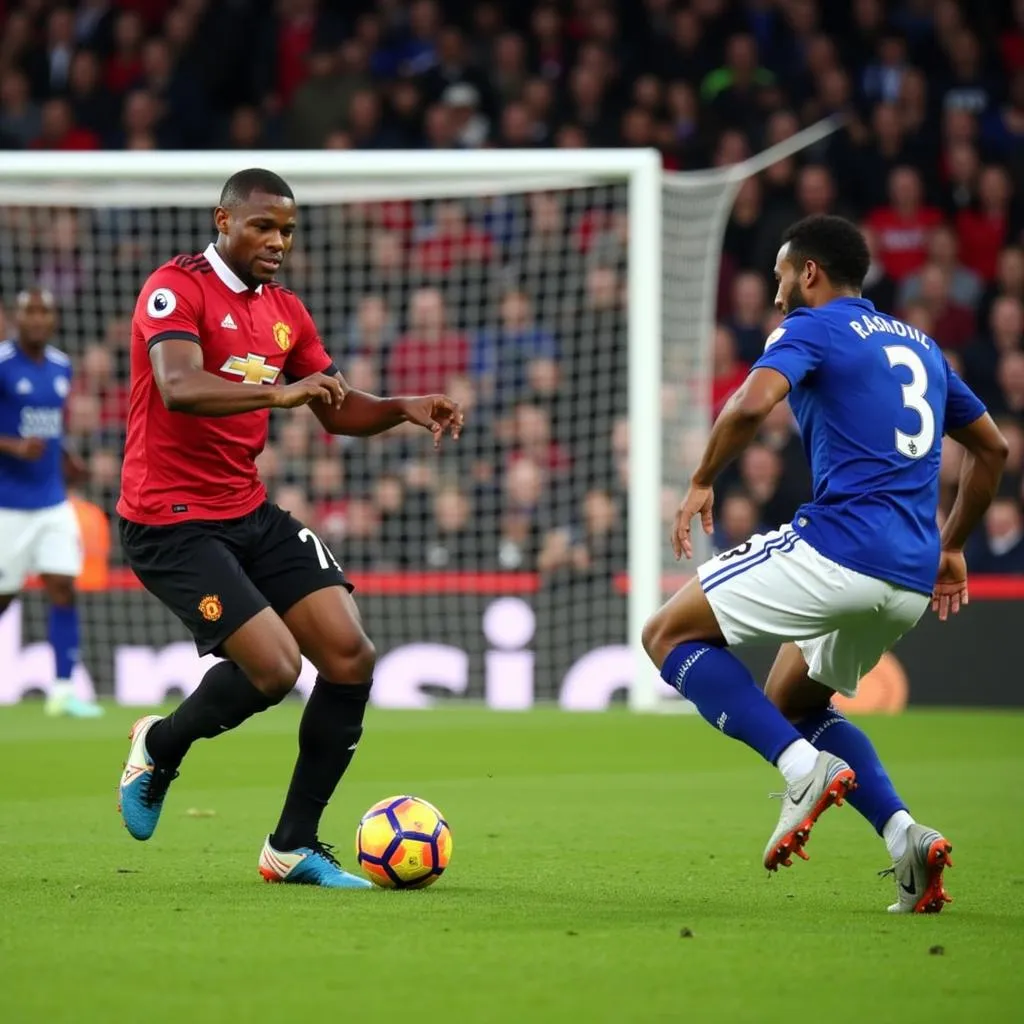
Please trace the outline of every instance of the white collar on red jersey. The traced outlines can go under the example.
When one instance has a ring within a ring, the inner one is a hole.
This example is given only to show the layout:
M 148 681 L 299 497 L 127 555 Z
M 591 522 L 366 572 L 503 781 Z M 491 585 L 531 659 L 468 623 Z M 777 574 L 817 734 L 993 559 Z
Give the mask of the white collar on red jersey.
M 226 286 L 236 293 L 241 293 L 248 290 L 247 286 L 231 269 L 216 250 L 215 244 L 211 242 L 204 251 L 204 255 L 210 263 L 218 277 Z M 255 290 L 255 294 L 261 294 L 263 286 L 261 283 Z

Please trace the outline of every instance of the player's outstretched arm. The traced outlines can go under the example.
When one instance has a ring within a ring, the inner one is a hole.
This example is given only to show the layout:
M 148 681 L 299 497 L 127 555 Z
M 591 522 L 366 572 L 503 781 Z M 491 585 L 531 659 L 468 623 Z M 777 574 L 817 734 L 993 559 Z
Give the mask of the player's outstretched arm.
M 748 446 L 770 412 L 789 392 L 790 384 L 785 376 L 774 369 L 763 367 L 754 369 L 726 404 L 714 425 L 701 461 L 691 480 L 691 485 L 677 511 L 670 539 L 677 560 L 684 556 L 692 559 L 691 521 L 699 514 L 705 534 L 713 533 L 713 483 L 722 470 Z
M 155 380 L 165 405 L 169 410 L 199 416 L 220 417 L 274 407 L 289 408 L 312 403 L 319 407 L 338 408 L 345 398 L 341 383 L 336 379 L 323 374 L 314 374 L 294 383 L 279 387 L 274 387 L 227 381 L 204 370 L 201 347 L 191 340 L 168 339 L 153 346 L 150 355 Z
M 435 447 L 439 446 L 442 436 L 448 432 L 456 440 L 462 429 L 464 418 L 458 403 L 444 395 L 385 398 L 350 388 L 340 373 L 336 377 L 346 397 L 340 407 L 313 406 L 314 411 L 328 433 L 352 436 L 369 436 L 381 433 L 403 423 L 410 422 L 430 430 L 434 437 Z

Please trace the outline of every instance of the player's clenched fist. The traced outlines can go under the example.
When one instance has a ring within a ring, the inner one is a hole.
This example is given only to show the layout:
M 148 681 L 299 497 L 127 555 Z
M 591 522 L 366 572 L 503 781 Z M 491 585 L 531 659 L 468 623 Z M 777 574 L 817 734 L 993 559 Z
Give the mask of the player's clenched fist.
M 446 432 L 450 433 L 453 439 L 458 440 L 464 421 L 464 415 L 458 403 L 445 395 L 429 395 L 401 399 L 402 410 L 406 420 L 430 430 L 433 435 L 435 448 L 440 446 L 441 439 Z
M 279 387 L 276 394 L 276 405 L 281 408 L 294 408 L 317 401 L 321 401 L 338 409 L 344 400 L 345 392 L 339 379 L 320 373 L 315 373 L 301 380 Z

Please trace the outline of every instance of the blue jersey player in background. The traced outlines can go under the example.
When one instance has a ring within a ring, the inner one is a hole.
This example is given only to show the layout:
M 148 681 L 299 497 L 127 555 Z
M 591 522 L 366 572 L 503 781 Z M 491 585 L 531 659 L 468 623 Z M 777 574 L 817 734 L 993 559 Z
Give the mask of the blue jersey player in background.
M 48 637 L 54 653 L 55 675 L 45 706 L 48 714 L 93 718 L 103 712 L 99 705 L 75 696 L 71 676 L 79 656 L 79 622 L 75 599 L 75 580 L 82 570 L 82 551 L 77 519 L 66 494 L 65 471 L 81 473 L 81 465 L 64 451 L 63 440 L 65 407 L 70 389 L 72 372 L 69 357 L 49 344 L 56 326 L 56 308 L 51 294 L 39 289 L 22 292 L 16 300 L 16 334 L 13 340 L 0 341 L 0 615 L 12 603 L 29 575 L 40 574 L 49 602 Z
M 700 465 L 677 514 L 672 539 L 676 556 L 692 557 L 691 521 L 698 515 L 707 534 L 712 532 L 713 484 L 720 471 L 751 442 L 768 413 L 787 397 L 798 422 L 814 480 L 814 495 L 781 530 L 759 535 L 711 560 L 645 624 L 643 645 L 665 680 L 693 702 L 704 719 L 751 747 L 780 769 L 786 783 L 779 823 L 763 855 L 771 872 L 799 856 L 820 813 L 847 797 L 885 839 L 898 889 L 891 913 L 938 912 L 949 899 L 942 880 L 953 847 L 942 834 L 915 822 L 886 773 L 868 737 L 830 705 L 833 693 L 854 694 L 859 681 L 900 636 L 915 625 L 930 603 L 943 621 L 968 600 L 963 546 L 996 492 L 1008 446 L 982 404 L 950 368 L 932 338 L 874 308 L 860 293 L 870 258 L 858 228 L 839 217 L 807 218 L 788 228 L 776 261 L 777 305 L 787 317 L 767 340 L 764 353 L 715 423 Z M 936 522 L 941 444 L 945 433 L 967 449 L 957 500 L 940 535 Z M 763 693 L 728 646 L 783 642 Z

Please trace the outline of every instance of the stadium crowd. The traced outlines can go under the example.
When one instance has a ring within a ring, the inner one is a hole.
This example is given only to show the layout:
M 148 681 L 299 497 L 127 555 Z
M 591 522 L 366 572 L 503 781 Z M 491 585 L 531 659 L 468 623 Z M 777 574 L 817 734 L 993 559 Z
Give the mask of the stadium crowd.
M 443 3 L 438 0 L 283 0 L 273 5 L 255 0 L 84 0 L 77 4 L 0 1 L 0 148 L 42 150 L 228 148 L 438 149 L 653 145 L 669 170 L 733 164 L 828 114 L 845 113 L 845 127 L 823 143 L 775 165 L 743 185 L 726 229 L 713 348 L 715 409 L 736 388 L 778 321 L 771 272 L 781 229 L 805 213 L 842 212 L 862 224 L 874 254 L 866 295 L 931 335 L 991 408 L 1012 446 L 1010 471 L 969 553 L 974 571 L 1024 573 L 1024 0 L 970 6 L 951 0 L 816 2 L 812 0 L 689 0 Z M 611 189 L 596 201 L 545 192 L 506 200 L 355 204 L 329 213 L 315 250 L 297 250 L 286 280 L 311 304 L 331 351 L 356 387 L 393 392 L 447 390 L 466 405 L 470 424 L 458 448 L 424 461 L 420 439 L 331 443 L 310 417 L 278 417 L 260 467 L 274 497 L 320 530 L 352 568 L 454 568 L 607 575 L 624 567 L 629 435 L 625 419 L 626 325 L 623 196 Z M 126 399 L 128 309 L 96 303 L 98 273 L 121 281 L 116 294 L 133 296 L 143 274 L 175 253 L 154 250 L 143 219 L 126 227 L 80 210 L 0 211 L 0 261 L 57 294 L 65 326 L 60 341 L 76 361 L 68 431 L 92 470 L 84 493 L 110 513 L 116 497 Z M 793 422 L 783 407 L 720 488 L 717 544 L 726 546 L 788 520 L 809 491 L 809 477 Z M 952 504 L 958 471 L 955 448 L 944 449 L 942 513 Z

